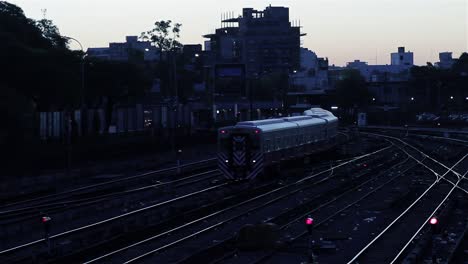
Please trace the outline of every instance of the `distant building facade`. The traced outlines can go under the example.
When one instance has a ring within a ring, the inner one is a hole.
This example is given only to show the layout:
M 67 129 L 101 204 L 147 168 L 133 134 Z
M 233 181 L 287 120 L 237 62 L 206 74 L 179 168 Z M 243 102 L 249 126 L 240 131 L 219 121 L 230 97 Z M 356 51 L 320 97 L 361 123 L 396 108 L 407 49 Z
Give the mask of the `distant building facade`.
M 368 65 L 368 63 L 363 61 L 357 60 L 347 63 L 346 68 L 358 70 L 367 82 L 394 82 L 407 81 L 410 76 L 410 68 L 414 66 L 414 57 L 413 52 L 405 52 L 405 47 L 399 47 L 397 52 L 391 54 L 391 64 L 381 65 Z
M 300 68 L 290 75 L 290 88 L 288 94 L 289 107 L 296 108 L 300 111 L 311 107 L 314 105 L 318 105 L 323 101 L 323 97 L 331 87 L 329 84 L 328 58 L 322 58 L 317 56 L 315 52 L 305 48 L 301 48 L 301 55 Z
M 399 111 L 406 108 L 409 104 L 414 103 L 414 96 L 408 90 L 408 81 L 411 79 L 410 70 L 414 65 L 414 56 L 412 52 L 406 52 L 404 47 L 399 47 L 397 52 L 391 53 L 391 64 L 379 65 L 370 65 L 366 62 L 358 60 L 347 63 L 346 67 L 341 70 L 345 70 L 353 69 L 358 71 L 368 84 L 368 88 L 373 97 L 373 108 L 385 111 L 397 110 Z M 413 102 L 411 99 L 413 96 Z
M 407 52 L 405 51 L 405 47 L 398 47 L 398 52 L 394 53 L 391 53 L 391 65 L 395 65 L 402 66 L 400 65 L 407 66 L 413 66 L 414 64 L 414 57 L 413 52 Z
M 151 44 L 149 41 L 139 41 L 137 36 L 126 36 L 126 42 L 120 43 L 109 43 L 109 47 L 88 48 L 87 52 L 88 56 L 93 57 L 110 60 L 119 61 L 127 61 L 131 60 L 135 58 L 141 59 L 145 61 L 154 61 L 159 60 L 159 49 Z
M 244 8 L 242 16 L 236 17 L 227 17 L 222 20 L 222 27 L 217 29 L 213 34 L 204 35 L 205 38 L 209 39 L 205 44 L 205 49 L 210 52 L 212 64 L 225 63 L 240 63 L 245 64 L 247 77 L 273 71 L 284 71 L 291 72 L 300 67 L 300 37 L 304 35 L 300 31 L 300 26 L 293 26 L 289 20 L 289 9 L 285 7 L 274 7 L 270 6 L 262 11 L 255 10 L 252 8 Z
M 439 62 L 437 62 L 436 61 L 435 66 L 440 68 L 445 69 L 451 68 L 456 61 L 457 61 L 456 59 L 452 58 L 452 52 L 440 52 L 439 55 Z
M 227 109 L 231 109 L 225 117 L 229 119 L 254 119 L 267 116 L 273 112 L 278 111 L 282 108 L 282 100 L 286 100 L 286 90 L 288 86 L 288 76 L 294 72 L 299 70 L 301 65 L 301 36 L 306 35 L 301 33 L 300 26 L 289 22 L 289 8 L 283 7 L 274 7 L 270 5 L 263 10 L 256 10 L 252 8 L 244 8 L 240 17 L 233 14 L 222 14 L 221 28 L 216 29 L 213 33 L 204 35 L 207 40 L 205 44 L 205 62 L 204 66 L 205 74 L 205 82 L 209 96 L 208 100 L 215 120 L 219 120 L 220 115 Z M 265 86 L 261 83 L 273 80 L 278 80 L 272 85 Z

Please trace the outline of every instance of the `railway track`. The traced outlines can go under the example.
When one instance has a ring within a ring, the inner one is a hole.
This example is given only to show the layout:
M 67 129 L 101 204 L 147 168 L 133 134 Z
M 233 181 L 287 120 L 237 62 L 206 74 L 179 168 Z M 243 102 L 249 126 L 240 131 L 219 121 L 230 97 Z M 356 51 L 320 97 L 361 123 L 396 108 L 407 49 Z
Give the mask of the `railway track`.
M 129 263 L 146 258 L 157 252 L 172 250 L 181 244 L 190 240 L 194 237 L 203 235 L 212 231 L 218 228 L 225 228 L 227 223 L 237 220 L 249 214 L 257 212 L 266 206 L 275 203 L 275 202 L 292 196 L 307 188 L 310 188 L 322 184 L 328 180 L 330 176 L 326 179 L 317 179 L 316 182 L 306 185 L 307 181 L 311 180 L 321 174 L 328 173 L 338 168 L 333 167 L 324 171 L 297 181 L 291 184 L 279 188 L 267 193 L 265 193 L 236 205 L 226 208 L 206 217 L 200 218 L 191 222 L 186 225 L 182 226 L 143 240 L 134 244 L 106 254 L 92 260 L 88 263 L 104 261 L 122 260 L 126 253 L 131 255 L 131 252 L 135 252 L 144 251 L 144 249 L 153 247 L 153 250 L 149 250 L 144 254 L 135 257 L 131 259 L 126 258 Z M 200 222 L 210 220 L 207 218 L 214 218 L 226 213 L 227 215 L 214 222 L 214 224 L 204 225 L 194 230 L 186 231 L 187 235 L 174 235 L 181 229 Z M 159 245 L 148 246 L 149 242 L 159 239 L 170 233 L 171 235 L 170 241 L 159 242 Z M 340 167 L 355 161 L 355 159 L 336 166 Z M 256 202 L 249 207 L 245 207 L 246 203 L 252 203 Z M 264 203 L 257 204 L 260 199 Z M 378 151 L 380 152 L 389 148 L 385 148 Z M 241 209 L 237 207 L 244 206 Z M 295 189 L 291 190 L 295 185 Z M 302 187 L 297 187 L 302 185 Z
M 394 137 L 376 134 L 367 134 L 373 137 L 387 140 L 393 145 L 371 153 L 342 161 L 322 164 L 316 168 L 331 167 L 291 183 L 285 180 L 278 185 L 262 185 L 243 193 L 231 189 L 231 195 L 227 194 L 226 202 L 216 201 L 215 195 L 226 194 L 226 184 L 222 183 L 173 198 L 120 215 L 115 219 L 111 218 L 57 234 L 52 239 L 60 252 L 53 252 L 53 258 L 44 254 L 44 239 L 40 239 L 0 252 L 0 261 L 10 261 L 29 262 L 31 258 L 27 256 L 59 263 L 79 258 L 79 262 L 96 263 L 111 261 L 130 263 L 165 259 L 172 262 L 187 263 L 199 262 L 238 263 L 244 256 L 246 261 L 241 263 L 263 263 L 280 254 L 305 237 L 304 224 L 300 222 L 311 211 L 319 222 L 315 225 L 316 229 L 327 225 L 341 214 L 347 213 L 373 195 L 395 182 L 408 172 L 423 170 L 430 172 L 430 177 L 439 191 L 436 195 L 440 195 L 441 203 L 437 210 L 441 210 L 445 202 L 455 193 L 467 192 L 463 185 L 468 182 L 465 170 L 466 154 L 456 163 L 448 165 L 434 157 L 440 146 L 433 147 L 432 153 L 422 151 L 407 139 L 403 140 Z M 263 216 L 262 222 L 275 224 L 283 232 L 291 232 L 291 240 L 278 251 L 271 251 L 255 256 L 239 252 L 235 246 L 236 237 L 232 235 L 239 231 L 239 225 L 231 224 L 240 221 L 250 221 L 255 214 Z M 152 236 L 148 227 L 155 224 L 162 215 L 155 212 L 165 206 L 170 207 L 179 202 L 190 200 L 195 202 L 195 198 L 202 200 L 211 196 L 211 202 L 198 203 L 198 208 L 192 208 L 175 214 L 170 214 L 166 222 L 158 222 L 158 228 Z M 372 159 L 372 155 L 390 149 L 404 153 L 408 158 L 390 168 L 379 167 L 379 164 L 388 164 L 376 158 Z M 392 178 L 386 179 L 381 173 L 374 177 L 354 171 L 351 163 L 377 170 L 381 168 L 389 171 Z M 397 258 L 398 261 L 406 255 L 412 243 L 424 228 L 424 223 L 422 228 L 417 231 Z M 127 242 L 121 234 L 129 233 L 131 225 L 139 227 L 140 234 L 133 234 Z M 279 206 L 299 197 L 301 205 L 285 209 Z M 219 237 L 213 241 L 201 242 L 208 247 L 199 250 L 200 242 L 197 243 L 198 250 L 192 242 L 202 240 L 206 237 Z M 77 200 L 69 203 L 69 207 L 84 205 L 88 202 L 92 203 L 92 197 L 87 201 L 85 196 L 82 201 Z M 196 182 L 196 178 L 170 184 L 174 185 L 189 186 Z M 345 181 L 336 175 L 349 173 L 355 183 Z M 112 201 L 124 193 L 101 197 L 103 202 Z M 321 189 L 315 193 L 310 190 L 333 183 L 336 188 Z M 15 212 L 21 216 L 21 209 L 27 216 L 27 208 L 10 209 L 13 216 Z M 375 256 L 364 255 L 357 258 L 373 261 Z M 74 245 L 67 248 L 60 245 L 69 240 Z M 91 233 L 100 234 L 98 238 L 90 238 L 93 242 L 87 241 Z M 196 252 L 188 256 L 182 256 L 179 252 Z M 79 257 L 83 249 L 92 253 Z M 60 210 L 60 200 L 53 209 Z M 116 225 L 112 228 L 103 228 L 107 225 Z M 305 194 L 309 194 L 309 199 L 303 199 Z M 139 187 L 151 189 L 151 185 Z M 443 195 L 448 193 L 447 198 L 443 201 Z M 462 142 L 455 141 L 458 145 L 463 146 Z M 342 209 L 337 211 L 339 203 Z M 222 234 L 231 234 L 220 238 Z M 452 154 L 460 156 L 460 152 Z M 113 246 L 107 246 L 117 241 Z M 271 215 L 265 219 L 264 215 Z M 153 185 L 168 183 L 162 182 Z M 277 213 L 272 214 L 271 209 Z
M 84 239 L 79 237 L 85 232 L 92 233 L 93 230 L 108 229 L 106 225 L 118 224 L 117 225 L 123 224 L 127 221 L 131 221 L 131 217 L 140 216 L 146 212 L 172 204 L 201 194 L 210 192 L 227 185 L 227 183 L 221 183 L 216 185 L 172 198 L 141 208 L 102 220 L 81 226 L 50 236 L 51 239 L 59 241 L 57 240 L 82 240 Z M 34 248 L 39 249 L 39 251 L 43 250 L 42 245 L 45 240 L 44 238 L 14 246 L 0 251 L 0 259 L 7 259 L 11 256 L 21 252 L 31 252 Z M 114 231 L 110 230 L 107 235 L 112 236 Z M 218 176 L 221 175 L 216 170 L 215 175 Z M 193 184 L 193 182 L 189 182 L 188 184 Z M 102 234 L 105 235 L 106 231 Z M 29 253 L 25 255 L 30 255 Z
M 307 214 L 303 214 L 294 221 L 290 222 L 296 225 L 296 229 L 291 231 L 292 238 L 288 241 L 284 247 L 262 254 L 257 252 L 251 253 L 244 253 L 236 252 L 235 258 L 228 258 L 224 257 L 213 263 L 279 263 L 290 262 L 296 260 L 297 263 L 307 261 L 307 252 L 311 249 L 307 245 L 314 241 L 313 239 L 307 240 L 307 232 L 305 230 L 303 222 Z M 341 208 L 336 205 L 329 209 L 329 216 L 320 216 L 321 212 L 321 207 L 309 213 L 313 213 L 314 219 L 318 220 L 318 224 L 314 224 L 314 229 L 322 229 L 322 231 L 313 231 L 319 233 L 314 235 L 315 242 L 321 242 L 322 236 L 334 228 L 339 229 L 344 227 L 339 227 L 327 226 L 338 217 L 351 214 L 353 207 L 358 206 L 364 202 L 369 196 L 374 195 L 383 188 L 389 189 L 392 182 L 396 184 L 398 178 L 404 180 L 410 177 L 401 178 L 404 173 L 401 173 L 379 186 L 372 187 L 368 193 L 357 199 L 356 194 L 343 200 L 346 201 L 353 201 L 348 204 L 344 203 Z M 343 252 L 334 258 L 323 259 L 318 261 L 329 263 L 337 263 L 343 261 Z M 405 170 L 405 172 L 413 168 L 418 168 L 428 170 L 420 162 L 411 161 L 412 165 Z M 387 262 L 379 260 L 365 260 L 359 263 L 387 263 Z M 355 232 L 359 226 L 354 223 L 354 229 L 350 232 Z M 411 154 L 407 153 L 409 159 L 416 154 L 414 153 Z M 352 235 L 348 238 L 344 233 L 345 240 L 351 239 Z M 352 218 L 355 223 L 355 221 L 357 215 Z M 352 248 L 352 244 L 345 247 Z M 384 246 L 389 247 L 388 243 Z M 325 256 L 330 255 L 325 253 Z M 328 246 L 334 244 L 330 243 Z M 340 222 L 338 220 L 334 222 Z M 324 231 L 326 233 L 320 233 Z
M 345 183 L 337 188 L 331 190 L 317 195 L 308 199 L 309 203 L 303 203 L 296 207 L 280 210 L 281 213 L 271 218 L 264 221 L 264 223 L 275 224 L 281 233 L 288 233 L 288 239 L 276 249 L 278 250 L 284 247 L 289 243 L 302 236 L 307 233 L 303 233 L 304 227 L 303 222 L 307 216 L 312 215 L 317 222 L 316 226 L 322 225 L 327 221 L 338 215 L 348 208 L 362 199 L 356 201 L 337 211 L 337 203 L 347 202 L 353 192 L 366 188 L 370 185 L 374 186 L 376 181 L 381 180 L 390 172 L 395 170 L 406 164 L 408 157 L 404 160 L 392 166 L 369 178 L 360 179 L 361 175 L 353 179 L 352 183 Z M 223 250 L 219 249 L 220 244 L 176 263 L 190 263 L 203 262 L 208 263 L 210 259 L 217 259 L 209 263 L 255 263 L 265 261 L 272 256 L 277 250 L 263 250 L 264 254 L 252 253 L 248 251 L 240 251 L 236 246 L 236 237 L 229 238 L 230 245 L 226 243 Z M 387 184 L 400 176 L 405 172 L 400 172 L 385 184 Z M 365 197 L 378 190 L 379 186 L 365 195 Z M 217 252 L 209 252 L 213 251 L 217 250 Z
M 134 188 L 139 184 L 147 185 L 148 181 L 156 181 L 164 179 L 163 176 L 173 175 L 180 168 L 180 174 L 193 172 L 199 169 L 204 169 L 216 166 L 216 158 L 184 164 L 178 167 L 172 167 L 148 172 L 131 176 L 125 177 L 96 184 L 89 185 L 54 194 L 36 197 L 24 200 L 20 200 L 7 203 L 0 206 L 0 212 L 28 207 L 38 206 L 43 204 L 64 201 L 74 197 L 100 195 L 117 190 L 121 190 L 130 187 Z M 158 178 L 153 178 L 154 176 L 158 176 Z
M 442 207 L 455 191 L 467 191 L 459 187 L 461 180 L 466 180 L 466 176 L 468 172 L 468 154 L 463 155 L 457 162 L 450 167 L 448 167 L 409 144 L 397 138 L 392 138 L 398 141 L 418 152 L 425 157 L 437 164 L 439 169 L 429 169 L 435 176 L 431 184 L 402 212 L 391 221 L 387 226 L 347 262 L 350 263 L 373 262 L 378 263 L 395 263 L 401 260 L 406 253 L 408 248 L 424 228 L 427 228 L 429 219 L 437 214 Z M 418 163 L 423 164 L 423 162 L 413 157 Z M 447 170 L 441 174 L 440 170 Z M 389 250 L 391 248 L 396 250 Z
M 27 206 L 14 209 L 0 211 L 0 223 L 3 221 L 19 217 L 27 217 L 40 215 L 40 212 L 46 212 L 49 214 L 63 211 L 72 207 L 87 205 L 124 197 L 124 196 L 151 189 L 172 185 L 175 187 L 180 187 L 192 184 L 219 176 L 221 174 L 215 174 L 216 170 L 211 170 L 204 172 L 165 182 L 161 182 L 145 186 L 127 190 L 111 192 L 103 194 L 94 193 L 88 197 L 85 195 L 74 198 L 74 197 L 65 198 L 49 202 L 42 202 L 33 206 Z M 203 175 L 209 175 L 204 177 Z
M 83 243 L 87 244 L 87 238 L 80 238 L 80 236 L 87 236 L 82 233 L 96 233 L 103 237 L 109 238 L 118 235 L 119 230 L 123 230 L 127 229 L 127 224 L 131 224 L 132 220 L 131 219 L 143 217 L 148 213 L 150 220 L 137 220 L 137 226 L 141 226 L 155 218 L 151 215 L 153 210 L 165 206 L 170 206 L 176 202 L 189 199 L 198 195 L 204 195 L 209 192 L 213 192 L 227 184 L 223 183 L 202 190 L 198 190 L 194 192 L 148 206 L 139 209 L 97 222 L 88 224 L 58 233 L 52 236 L 51 237 L 55 244 L 62 244 L 66 242 L 68 248 L 73 248 L 78 247 L 83 247 Z M 32 251 L 40 252 L 44 251 L 43 243 L 45 242 L 45 239 L 37 239 L 30 242 L 26 242 L 16 246 L 11 247 L 0 252 L 0 259 L 15 259 L 15 256 L 23 255 L 30 256 Z M 106 225 L 112 225 L 114 224 L 119 226 L 105 232 L 99 231 L 99 228 L 106 229 Z M 75 240 L 82 241 L 75 245 Z M 71 251 L 69 249 L 65 251 Z

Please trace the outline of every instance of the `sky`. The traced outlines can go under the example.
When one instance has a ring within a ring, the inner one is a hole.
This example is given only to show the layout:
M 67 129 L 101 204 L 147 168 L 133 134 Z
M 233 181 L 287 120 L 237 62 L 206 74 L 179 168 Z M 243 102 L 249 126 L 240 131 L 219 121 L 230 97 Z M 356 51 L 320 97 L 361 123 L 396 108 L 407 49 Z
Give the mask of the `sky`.
M 137 35 L 152 28 L 155 21 L 171 19 L 182 24 L 181 41 L 185 44 L 204 44 L 203 34 L 211 33 L 220 25 L 221 13 L 234 12 L 236 16 L 242 14 L 242 8 L 249 7 L 262 10 L 269 5 L 290 7 L 290 20 L 299 21 L 306 36 L 302 38 L 302 46 L 316 52 L 319 57 L 329 57 L 330 64 L 343 65 L 356 59 L 373 64 L 390 64 L 390 53 L 396 51 L 398 46 L 405 46 L 407 50 L 414 52 L 415 64 L 422 65 L 428 61 L 433 62 L 438 61 L 438 52 L 451 51 L 455 57 L 468 50 L 467 38 L 468 34 L 468 0 L 272 0 L 268 1 L 258 0 L 175 0 L 168 1 L 158 0 L 11 0 L 7 2 L 20 6 L 28 17 L 39 19 L 43 17 L 43 10 L 46 9 L 46 18 L 53 20 L 60 30 L 61 34 L 78 39 L 86 47 L 107 47 L 109 42 L 124 42 L 127 35 Z M 71 48 L 78 48 L 75 43 Z

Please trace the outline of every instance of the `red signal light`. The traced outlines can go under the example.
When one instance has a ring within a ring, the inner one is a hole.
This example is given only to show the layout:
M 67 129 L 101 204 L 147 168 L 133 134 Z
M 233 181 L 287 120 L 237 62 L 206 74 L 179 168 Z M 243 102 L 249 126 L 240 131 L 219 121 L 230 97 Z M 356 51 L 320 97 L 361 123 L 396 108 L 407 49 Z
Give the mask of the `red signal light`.
M 438 219 L 436 217 L 432 217 L 429 221 L 430 224 L 432 225 L 436 225 L 438 223 Z
M 259 134 L 260 132 L 260 130 L 255 130 L 255 132 L 254 130 L 255 134 Z
M 306 225 L 312 225 L 314 221 L 313 218 L 309 217 L 307 218 L 306 219 Z
M 226 134 L 226 130 L 221 130 L 220 133 L 222 134 Z
M 42 217 L 42 222 L 45 223 L 51 220 L 51 219 L 52 218 L 48 217 L 44 216 L 46 217 Z

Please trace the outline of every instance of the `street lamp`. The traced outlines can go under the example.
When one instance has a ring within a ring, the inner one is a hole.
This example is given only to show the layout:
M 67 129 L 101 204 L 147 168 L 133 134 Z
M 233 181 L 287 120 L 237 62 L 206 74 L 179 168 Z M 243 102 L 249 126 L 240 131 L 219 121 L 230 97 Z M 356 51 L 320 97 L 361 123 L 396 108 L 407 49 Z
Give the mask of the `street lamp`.
M 73 125 L 73 111 L 71 108 L 68 112 L 66 131 L 67 135 L 66 141 L 67 147 L 66 146 L 67 156 L 67 176 L 70 177 L 71 173 L 72 151 L 72 144 L 71 140 Z M 72 37 L 64 37 L 68 40 L 73 40 L 79 44 L 82 54 L 81 59 L 81 66 L 80 64 L 81 72 L 81 82 L 80 103 L 80 108 L 83 108 L 84 102 L 84 89 L 85 85 L 84 72 L 84 63 L 85 53 L 83 49 L 81 42 L 76 39 Z M 84 124 L 82 115 L 80 117 L 81 121 L 80 130 L 82 130 L 82 135 L 84 131 L 82 128 L 82 124 Z
M 410 100 L 413 101 L 414 101 L 414 97 L 411 97 Z
M 81 108 L 84 104 L 84 90 L 85 84 L 84 67 L 84 63 L 85 53 L 82 45 L 81 42 L 76 39 L 72 37 L 64 37 L 69 40 L 73 40 L 79 44 L 82 54 L 81 61 L 81 87 L 80 101 Z

